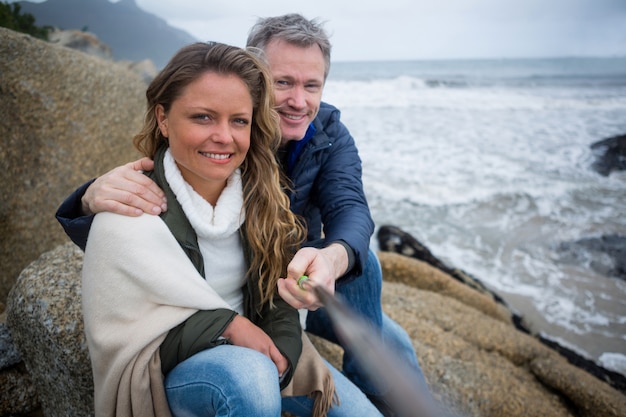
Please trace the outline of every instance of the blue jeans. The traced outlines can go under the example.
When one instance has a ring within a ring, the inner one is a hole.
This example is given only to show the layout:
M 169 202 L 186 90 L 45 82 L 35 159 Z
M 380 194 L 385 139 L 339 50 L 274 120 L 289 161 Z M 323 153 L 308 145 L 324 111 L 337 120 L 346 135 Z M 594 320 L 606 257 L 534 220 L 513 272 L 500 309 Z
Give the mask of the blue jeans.
M 174 417 L 232 417 L 236 416 L 243 417 L 251 416 L 260 417 L 280 417 L 282 410 L 301 417 L 310 417 L 314 401 L 306 396 L 281 398 L 278 373 L 275 364 L 266 356 L 252 349 L 230 345 L 221 345 L 198 353 L 177 365 L 165 378 L 165 388 L 170 409 Z M 329 417 L 348 417 L 352 416 L 377 417 L 382 416 L 361 391 L 337 370 L 327 363 L 333 375 L 337 393 L 340 399 L 340 405 L 334 405 L 328 414 Z
M 383 341 L 393 347 L 403 363 L 412 370 L 422 385 L 420 388 L 427 394 L 428 390 L 411 340 L 405 330 L 382 311 L 381 295 L 382 291 L 382 270 L 376 254 L 370 249 L 364 270 L 362 275 L 349 282 L 345 283 L 338 281 L 336 290 L 354 311 L 366 320 L 376 329 L 381 329 Z M 349 349 L 344 348 L 343 365 L 343 373 L 368 396 L 378 397 L 385 394 L 384 388 L 378 387 L 375 382 L 367 375 Z M 333 329 L 332 323 L 324 308 L 313 311 L 308 311 L 306 326 L 307 331 L 337 344 L 341 345 Z

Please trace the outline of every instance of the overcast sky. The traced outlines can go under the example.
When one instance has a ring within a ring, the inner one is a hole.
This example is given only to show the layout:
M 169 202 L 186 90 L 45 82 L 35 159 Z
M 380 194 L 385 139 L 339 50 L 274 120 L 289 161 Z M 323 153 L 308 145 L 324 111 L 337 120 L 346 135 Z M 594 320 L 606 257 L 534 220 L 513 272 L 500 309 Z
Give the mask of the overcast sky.
M 626 56 L 626 0 L 382 0 L 378 1 L 336 0 L 311 0 L 304 2 L 277 0 L 177 0 L 135 0 L 139 7 L 163 18 L 173 26 L 183 29 L 200 40 L 213 40 L 243 46 L 249 29 L 257 18 L 299 11 L 308 18 L 320 18 L 331 35 L 334 61 L 405 59 L 541 57 L 552 56 Z

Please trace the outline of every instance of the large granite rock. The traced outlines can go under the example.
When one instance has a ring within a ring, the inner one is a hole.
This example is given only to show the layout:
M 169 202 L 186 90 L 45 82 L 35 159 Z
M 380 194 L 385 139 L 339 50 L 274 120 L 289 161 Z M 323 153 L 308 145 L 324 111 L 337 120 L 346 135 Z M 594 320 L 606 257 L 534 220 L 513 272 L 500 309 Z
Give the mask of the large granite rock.
M 626 395 L 581 369 L 576 367 L 532 336 L 516 329 L 506 308 L 496 301 L 424 262 L 394 253 L 379 252 L 384 275 L 383 309 L 405 328 L 411 337 L 431 390 L 444 406 L 466 417 L 591 417 L 626 416 Z M 50 417 L 73 415 L 88 416 L 93 414 L 92 377 L 83 331 L 80 304 L 80 274 L 82 252 L 69 243 L 45 253 L 22 272 L 10 294 L 7 304 L 7 322 L 34 385 L 45 416 Z M 341 366 L 341 348 L 313 336 L 314 345 L 336 366 Z
M 145 82 L 126 65 L 121 65 L 0 27 L 0 147 L 0 301 L 4 301 L 10 289 L 21 270 L 42 253 L 67 240 L 54 217 L 55 210 L 65 197 L 80 184 L 108 170 L 138 157 L 132 145 L 132 136 L 140 129 L 145 109 Z

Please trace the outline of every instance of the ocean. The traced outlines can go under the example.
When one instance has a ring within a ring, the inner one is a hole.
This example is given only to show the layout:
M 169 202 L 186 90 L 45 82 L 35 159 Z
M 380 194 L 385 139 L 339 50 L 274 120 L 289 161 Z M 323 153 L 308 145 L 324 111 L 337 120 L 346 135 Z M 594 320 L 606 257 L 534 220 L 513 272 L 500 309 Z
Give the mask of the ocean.
M 333 62 L 322 100 L 340 107 L 343 121 L 354 136 L 363 162 L 364 187 L 376 225 L 396 225 L 415 237 L 447 264 L 465 270 L 501 296 L 518 313 L 524 316 L 538 332 L 604 367 L 626 375 L 626 280 L 611 273 L 612 258 L 573 242 L 612 235 L 626 236 L 626 172 L 615 172 L 602 177 L 590 167 L 596 159 L 589 145 L 603 139 L 626 133 L 626 58 L 582 58 L 361 62 Z M 377 249 L 376 232 L 371 245 Z

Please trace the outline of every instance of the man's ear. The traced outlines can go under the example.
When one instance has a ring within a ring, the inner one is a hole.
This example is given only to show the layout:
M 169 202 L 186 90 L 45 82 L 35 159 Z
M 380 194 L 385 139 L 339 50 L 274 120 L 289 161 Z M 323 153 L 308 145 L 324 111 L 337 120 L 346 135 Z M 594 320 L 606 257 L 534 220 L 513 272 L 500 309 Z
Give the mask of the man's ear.
M 167 118 L 164 108 L 161 104 L 158 104 L 155 108 L 155 116 L 160 130 L 163 137 L 167 138 L 169 137 L 168 133 Z

